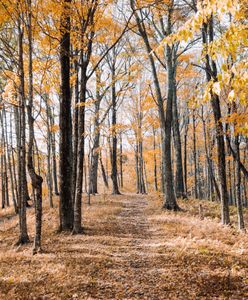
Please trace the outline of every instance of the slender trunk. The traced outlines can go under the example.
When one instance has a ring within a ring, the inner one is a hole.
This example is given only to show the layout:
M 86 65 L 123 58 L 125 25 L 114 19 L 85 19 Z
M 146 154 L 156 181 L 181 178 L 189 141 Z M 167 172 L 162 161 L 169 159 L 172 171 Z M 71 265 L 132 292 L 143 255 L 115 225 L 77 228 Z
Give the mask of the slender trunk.
M 98 193 L 97 185 L 98 173 L 99 152 L 100 140 L 100 126 L 99 121 L 100 101 L 99 96 L 98 94 L 98 99 L 95 103 L 95 110 L 94 129 L 94 138 L 93 143 L 91 160 L 90 167 L 90 190 L 89 190 L 91 194 L 95 194 Z
M 186 120 L 184 135 L 184 178 L 185 192 L 187 197 L 188 192 L 187 175 L 188 175 L 187 171 L 188 173 L 187 166 L 187 146 L 188 130 L 189 118 L 187 115 Z
M 16 155 L 17 159 L 15 159 L 15 156 L 13 144 L 12 127 L 12 122 L 10 122 L 11 134 L 11 157 L 13 168 L 13 174 L 15 191 L 17 202 L 17 209 L 19 213 L 19 206 L 18 199 L 20 199 L 19 196 L 18 181 L 19 175 L 19 149 L 17 149 L 17 151 Z M 17 120 L 18 112 L 17 108 L 14 108 L 13 113 L 14 111 L 14 117 L 15 129 L 17 141 L 17 147 L 19 144 L 19 139 L 18 141 L 19 135 L 18 127 L 19 128 Z
M 3 159 L 3 155 L 2 153 L 0 158 L 1 160 L 1 186 L 2 202 L 2 209 L 6 208 L 5 207 L 6 200 L 5 195 L 6 197 L 5 188 L 5 179 L 4 168 Z M 2 138 L 1 140 L 1 145 L 2 143 Z
M 12 143 L 9 144 L 8 138 L 7 135 L 7 125 L 6 114 L 5 110 L 3 110 L 5 119 L 5 127 L 6 136 L 7 150 L 7 156 L 8 160 L 7 165 L 8 163 L 8 168 L 10 176 L 11 190 L 13 205 L 16 213 L 18 213 L 18 208 L 16 200 L 17 199 L 15 191 L 16 191 L 15 188 L 14 173 L 13 175 L 12 164 L 15 171 L 15 165 L 14 167 L 13 162 L 11 159 L 11 152 L 10 147 L 12 147 Z M 12 129 L 11 120 L 10 123 L 10 136 L 12 136 Z
M 51 128 L 50 119 L 49 115 L 51 114 L 50 109 L 48 102 L 48 99 L 45 99 L 46 109 L 46 114 L 47 136 L 47 183 L 48 189 L 49 203 L 51 208 L 53 208 L 53 186 L 52 181 L 51 162 L 51 145 L 52 139 Z
M 143 144 L 142 139 L 141 139 L 138 144 L 139 148 L 139 167 L 140 177 L 139 175 L 140 179 L 140 193 L 142 194 L 146 194 L 146 189 L 144 177 L 144 169 L 143 152 Z
M 83 181 L 84 159 L 84 149 L 85 143 L 84 145 L 85 136 L 84 138 L 85 124 L 85 112 L 86 90 L 86 86 L 87 80 L 86 75 L 87 65 L 84 64 L 83 57 L 83 53 L 81 52 L 81 69 L 80 92 L 80 100 L 79 113 L 78 136 L 79 142 L 78 140 L 77 157 L 77 168 L 76 189 L 74 203 L 74 215 L 73 234 L 77 234 L 82 232 L 82 223 L 81 225 L 82 219 L 82 193 Z
M 218 164 L 218 170 L 220 183 L 221 203 L 221 218 L 223 224 L 230 224 L 228 191 L 227 189 L 226 172 L 225 147 L 224 138 L 223 125 L 221 119 L 222 117 L 220 105 L 220 100 L 218 95 L 211 93 L 211 103 L 213 111 L 216 131 L 217 148 Z M 202 35 L 204 47 L 208 46 L 208 42 L 210 43 L 214 41 L 213 24 L 213 17 L 211 17 L 209 21 L 203 25 Z M 206 56 L 206 74 L 208 82 L 212 80 L 217 81 L 217 69 L 215 61 L 211 60 L 208 54 Z
M 174 146 L 175 150 L 176 166 L 176 171 L 175 186 L 176 196 L 179 198 L 184 198 L 186 197 L 185 193 L 184 184 L 182 154 L 181 138 L 180 136 L 179 121 L 177 103 L 177 96 L 176 75 L 176 63 L 174 63 L 174 72 L 173 93 L 173 128 Z
M 8 147 L 6 138 L 5 134 L 6 130 L 6 125 L 4 121 L 5 108 L 3 106 L 2 111 L 1 113 L 0 111 L 1 127 L 2 130 L 1 135 L 1 151 L 2 149 L 1 156 L 1 171 L 2 191 L 2 208 L 5 208 L 5 204 L 6 204 L 8 208 L 10 205 L 9 200 L 9 196 L 8 177 L 7 156 L 7 147 Z
M 115 73 L 115 63 L 113 63 L 112 70 L 112 89 L 111 87 L 112 95 L 112 125 L 111 123 L 112 129 L 112 154 L 111 156 L 112 158 L 111 163 L 112 161 L 111 167 L 112 167 L 111 171 L 112 187 L 112 194 L 120 194 L 118 183 L 117 174 L 118 176 L 117 165 L 117 132 L 116 128 L 117 120 L 117 97 L 116 92 Z
M 139 164 L 138 146 L 138 144 L 136 140 L 135 151 L 135 162 L 136 178 L 136 193 L 139 194 L 140 192 L 140 179 Z
M 5 118 L 4 117 L 6 113 L 5 110 L 5 109 L 3 106 L 1 119 L 2 123 L 2 129 L 3 147 L 3 152 L 4 150 L 3 156 L 4 172 L 5 188 L 5 192 L 6 204 L 8 208 L 10 206 L 9 197 L 9 181 L 8 174 L 7 157 L 7 150 L 8 146 L 7 139 L 7 130 L 5 121 L 4 123 Z
M 97 184 L 98 178 L 98 169 L 99 155 L 100 137 L 100 133 L 96 133 L 96 135 L 94 139 L 92 153 L 90 168 L 90 193 L 93 194 L 97 194 L 98 192 L 98 188 Z
M 229 191 L 230 205 L 233 205 L 234 203 L 233 195 L 232 184 L 232 173 L 231 164 L 231 160 L 228 160 L 227 166 L 228 172 L 228 177 Z
M 73 197 L 73 203 L 75 199 L 76 189 L 77 169 L 77 163 L 78 159 L 77 155 L 78 143 L 78 136 L 79 112 L 79 70 L 78 61 L 76 60 L 74 65 L 76 74 L 75 93 L 74 113 L 73 128 Z
M 57 167 L 56 150 L 56 134 L 57 133 L 53 132 L 51 134 L 51 142 L 52 160 L 52 168 L 53 186 L 55 195 L 59 195 L 58 185 L 57 174 Z M 54 113 L 51 109 L 50 119 L 50 123 L 53 128 L 55 124 L 54 117 Z
M 248 205 L 248 201 L 247 188 L 247 183 L 246 178 L 247 177 L 243 176 L 243 196 L 244 200 L 243 203 L 244 207 L 246 207 L 247 209 Z M 247 155 L 247 149 L 248 147 L 246 146 L 243 152 L 244 161 L 244 165 L 246 163 Z M 248 140 L 246 137 L 245 143 L 246 141 L 246 145 L 248 145 Z
M 211 199 L 212 191 L 212 182 L 213 182 L 216 192 L 218 199 L 220 199 L 220 193 L 218 185 L 215 178 L 212 166 L 212 160 L 211 160 L 207 145 L 207 140 L 206 127 L 206 123 L 202 115 L 203 124 L 204 138 L 204 142 L 205 152 L 207 160 L 208 174 L 210 178 L 209 182 L 210 186 L 209 191 L 210 195 L 209 195 Z
M 25 111 L 26 106 L 25 91 L 24 73 L 23 50 L 23 40 L 24 30 L 23 26 L 22 21 L 23 16 L 20 15 L 18 19 L 18 51 L 19 49 L 18 57 L 18 67 L 19 83 L 19 100 L 18 125 L 17 129 L 18 133 L 17 136 L 19 136 L 18 149 L 19 154 L 18 161 L 19 168 L 18 173 L 18 198 L 20 228 L 20 235 L 17 244 L 24 244 L 29 242 L 29 238 L 27 230 L 26 212 L 27 192 L 26 167 L 26 130 L 25 126 L 26 122 L 26 115 Z
M 122 139 L 122 135 L 120 132 L 120 187 L 123 188 L 123 146 Z
M 244 230 L 245 228 L 243 212 L 243 208 L 241 196 L 241 178 L 240 159 L 240 149 L 239 134 L 236 134 L 234 139 L 235 147 L 237 158 L 235 161 L 235 168 L 236 186 L 235 191 L 236 197 L 236 201 L 238 217 L 238 229 L 240 230 Z M 233 104 L 233 112 L 237 114 L 237 107 L 235 101 Z M 234 134 L 235 132 L 236 122 L 235 124 L 234 122 Z
M 238 216 L 238 229 L 240 230 L 244 230 L 245 228 L 243 213 L 243 208 L 241 198 L 241 173 L 239 161 L 240 159 L 239 138 L 239 137 L 238 133 L 235 137 L 235 145 L 237 157 L 238 158 L 235 163 L 236 184 L 236 190 L 235 188 L 236 194 L 236 200 Z
M 196 140 L 196 127 L 195 112 L 195 108 L 193 111 L 192 121 L 193 125 L 193 151 L 194 169 L 194 195 L 195 199 L 198 199 L 198 176 L 197 161 L 197 157 Z
M 153 130 L 153 146 L 154 156 L 153 154 L 154 158 L 154 186 L 156 193 L 158 190 L 158 185 L 157 170 L 157 163 L 156 148 L 156 132 L 154 127 L 152 128 Z
M 33 62 L 32 55 L 33 51 L 32 34 L 32 0 L 28 0 L 28 10 L 29 8 L 28 17 L 28 41 L 29 57 L 28 61 L 29 83 L 29 89 L 28 93 L 29 99 L 27 107 L 28 122 L 29 130 L 28 155 L 28 162 L 27 164 L 29 173 L 32 183 L 33 188 L 35 192 L 35 233 L 33 253 L 41 252 L 41 240 L 42 218 L 42 184 L 43 180 L 41 176 L 36 173 L 33 160 L 34 133 L 34 128 L 33 107 Z

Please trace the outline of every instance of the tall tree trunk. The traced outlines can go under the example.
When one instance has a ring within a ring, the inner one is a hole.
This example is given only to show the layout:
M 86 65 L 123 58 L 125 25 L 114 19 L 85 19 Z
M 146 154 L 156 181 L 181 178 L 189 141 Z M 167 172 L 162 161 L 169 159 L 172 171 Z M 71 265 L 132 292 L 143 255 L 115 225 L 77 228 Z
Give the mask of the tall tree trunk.
M 142 194 L 146 194 L 146 189 L 144 177 L 144 169 L 145 171 L 144 167 L 143 152 L 143 142 L 141 139 L 138 144 L 139 149 L 138 154 L 139 152 L 139 169 L 140 177 L 139 175 L 140 179 L 140 193 Z
M 241 198 L 241 174 L 239 161 L 240 157 L 239 140 L 239 136 L 238 133 L 235 137 L 235 145 L 237 157 L 238 158 L 235 162 L 236 183 L 236 198 L 238 217 L 238 226 L 239 230 L 244 230 L 245 228 L 243 213 L 243 210 Z
M 2 209 L 4 209 L 5 208 L 6 200 L 5 183 L 5 178 L 4 167 L 4 163 L 3 163 L 4 161 L 3 156 L 4 156 L 2 153 L 0 158 L 1 160 L 1 186 L 2 202 Z M 1 147 L 3 147 L 2 145 L 3 141 L 2 140 L 2 135 L 1 138 Z
M 57 167 L 56 150 L 56 134 L 57 133 L 53 132 L 51 134 L 51 142 L 52 160 L 52 168 L 53 186 L 55 195 L 59 195 L 58 185 L 57 174 Z M 54 118 L 54 111 L 52 110 L 50 110 L 51 114 L 50 115 L 50 121 L 51 127 L 54 127 L 55 123 Z
M 19 193 L 18 186 L 18 181 L 19 163 L 19 151 L 18 149 L 16 154 L 17 158 L 17 161 L 15 158 L 13 143 L 12 125 L 12 121 L 11 119 L 10 126 L 10 130 L 11 134 L 10 136 L 11 142 L 10 140 L 11 146 L 11 158 L 13 169 L 13 177 L 14 181 L 15 193 L 17 201 L 17 212 L 19 212 L 19 207 L 18 202 L 19 196 L 18 191 Z M 17 108 L 15 108 L 13 109 L 14 117 L 15 128 L 16 134 L 17 139 L 19 135 L 17 135 L 18 133 L 18 123 L 16 119 L 17 117 L 18 112 Z M 17 140 L 17 145 L 19 145 L 19 143 Z
M 238 217 L 238 229 L 240 230 L 244 230 L 245 228 L 243 212 L 243 208 L 241 196 L 241 178 L 240 159 L 240 149 L 239 134 L 236 133 L 234 140 L 237 158 L 235 161 L 235 165 L 236 185 L 236 190 L 235 188 L 236 196 L 236 201 Z M 233 113 L 236 113 L 237 115 L 237 106 L 235 102 L 233 104 Z M 234 123 L 234 133 L 235 135 L 235 131 L 236 123 Z
M 92 150 L 92 154 L 90 166 L 90 193 L 93 194 L 97 194 L 98 192 L 97 186 L 98 174 L 99 151 L 100 141 L 99 113 L 100 109 L 100 105 L 99 96 L 97 101 L 96 99 L 95 106 L 94 126 L 94 137 Z
M 77 168 L 76 189 L 74 203 L 74 212 L 73 233 L 77 234 L 82 232 L 82 195 L 83 181 L 84 159 L 85 135 L 85 107 L 86 99 L 87 74 L 87 70 L 90 59 L 92 52 L 92 45 L 94 34 L 94 17 L 98 2 L 92 1 L 92 7 L 88 9 L 87 14 L 87 20 L 83 20 L 81 30 L 81 41 L 80 64 L 81 62 L 80 71 L 81 76 L 80 81 L 80 99 L 78 116 L 79 120 L 78 129 L 78 139 L 79 139 L 77 147 Z M 87 49 L 85 46 L 85 35 L 87 35 Z M 88 29 L 88 25 L 90 28 L 90 32 L 86 33 Z M 83 0 L 81 4 L 83 5 Z
M 185 192 L 187 197 L 188 192 L 187 175 L 188 175 L 187 164 L 187 146 L 188 130 L 189 118 L 187 114 L 186 119 L 184 134 L 184 178 Z
M 117 165 L 117 131 L 116 127 L 117 123 L 117 103 L 116 86 L 115 79 L 116 81 L 115 70 L 115 63 L 114 61 L 112 68 L 111 73 L 112 71 L 112 85 L 111 89 L 112 93 L 112 125 L 111 123 L 112 129 L 112 153 L 111 158 L 112 156 L 111 163 L 111 168 L 112 190 L 112 194 L 120 194 L 118 183 L 117 174 L 118 176 Z
M 61 81 L 61 89 L 60 112 L 60 230 L 71 230 L 73 226 L 73 222 L 72 187 L 72 132 L 71 105 L 70 75 L 70 8 L 71 0 L 63 0 L 63 10 L 61 18 L 61 25 L 60 29 L 61 33 L 60 48 Z
M 4 122 L 5 118 L 4 119 L 5 112 L 5 108 L 3 107 L 1 112 L 0 113 L 1 125 L 2 129 L 1 142 L 1 151 L 2 149 L 1 158 L 1 167 L 2 191 L 2 208 L 4 208 L 6 203 L 7 207 L 11 206 L 10 205 L 9 200 L 9 195 L 8 176 L 8 166 L 7 158 L 8 148 L 6 127 L 6 123 Z
M 247 183 L 246 178 L 247 177 L 243 176 L 243 196 L 244 200 L 243 203 L 244 207 L 248 208 L 248 202 L 247 187 Z M 247 154 L 248 142 L 248 138 L 245 139 L 246 145 L 246 146 L 243 151 L 244 163 L 245 165 L 247 158 Z
M 208 150 L 207 136 L 206 127 L 206 122 L 203 117 L 203 111 L 202 114 L 203 129 L 204 139 L 204 143 L 205 151 L 207 162 L 208 171 L 208 175 L 210 179 L 209 178 L 209 183 L 210 187 L 209 188 L 209 197 L 212 198 L 212 182 L 215 188 L 218 199 L 220 199 L 220 193 L 219 188 L 214 175 L 212 160 L 211 160 L 209 151 Z
M 22 22 L 23 22 L 23 15 L 20 15 L 18 19 L 18 51 L 19 49 L 18 58 L 18 66 L 19 88 L 19 103 L 18 123 L 17 130 L 18 132 L 17 137 L 19 137 L 18 146 L 17 144 L 19 154 L 18 155 L 18 163 L 19 167 L 18 174 L 18 198 L 19 215 L 20 231 L 20 235 L 17 244 L 24 244 L 29 242 L 29 238 L 27 230 L 26 212 L 27 192 L 26 167 L 26 130 L 25 126 L 26 122 L 25 110 L 26 106 L 25 92 L 24 73 L 23 50 L 23 40 L 24 30 Z
M 179 210 L 179 207 L 177 203 L 174 189 L 173 174 L 172 170 L 171 153 L 171 140 L 172 118 L 173 90 L 173 82 L 174 80 L 172 64 L 172 50 L 170 46 L 166 45 L 167 76 L 167 98 L 166 113 L 164 110 L 164 105 L 154 58 L 152 54 L 151 55 L 152 49 L 150 45 L 149 40 L 144 23 L 137 11 L 135 7 L 135 0 L 130 0 L 131 7 L 136 19 L 137 26 L 145 44 L 147 52 L 149 55 L 149 59 L 152 70 L 153 78 L 158 106 L 159 115 L 161 131 L 162 165 L 162 179 L 164 190 L 164 202 L 163 207 L 170 210 Z M 166 34 L 171 34 L 171 21 L 173 8 L 169 7 L 168 9 L 167 22 L 167 27 Z
M 154 127 L 152 128 L 153 134 L 153 146 L 154 156 L 153 154 L 154 160 L 154 186 L 156 193 L 158 190 L 158 185 L 157 166 L 157 162 L 156 147 L 156 132 Z
M 120 133 L 120 187 L 123 188 L 123 146 L 122 137 L 122 133 Z
M 28 156 L 28 160 L 27 164 L 29 173 L 32 183 L 33 188 L 35 191 L 35 233 L 33 253 L 35 254 L 41 251 L 41 240 L 42 218 L 42 184 L 43 180 L 41 176 L 38 175 L 35 171 L 33 159 L 34 132 L 33 104 L 33 60 L 32 56 L 33 52 L 32 33 L 32 0 L 28 0 L 28 42 L 29 54 L 28 58 L 29 80 L 29 92 L 28 90 L 29 99 L 27 107 L 28 122 L 29 128 Z
M 135 151 L 134 149 L 135 153 L 135 163 L 136 179 L 136 193 L 139 194 L 140 192 L 140 179 L 139 164 L 139 160 L 138 147 L 138 143 L 136 140 Z
M 197 199 L 199 198 L 198 191 L 199 187 L 197 186 L 199 185 L 198 178 L 197 158 L 196 139 L 196 122 L 195 113 L 195 109 L 193 109 L 192 121 L 193 125 L 193 152 L 194 170 L 194 195 L 195 199 Z
M 175 186 L 176 196 L 179 198 L 184 198 L 186 197 L 185 193 L 183 175 L 182 149 L 179 125 L 178 111 L 177 104 L 177 96 L 176 75 L 176 63 L 174 63 L 174 72 L 173 93 L 173 130 L 174 144 L 176 160 L 176 171 Z
M 172 48 L 168 45 L 166 45 L 166 53 L 167 75 L 167 97 L 166 114 L 165 112 L 166 117 L 164 131 L 164 153 L 165 151 L 164 160 L 165 164 L 164 165 L 165 190 L 165 197 L 164 208 L 171 210 L 178 210 L 179 208 L 177 204 L 175 194 L 174 187 L 172 166 L 171 153 L 171 140 L 172 120 L 173 98 L 174 73 L 172 63 Z M 171 34 L 171 24 L 172 10 L 173 9 L 169 8 L 167 24 L 167 32 Z
M 16 200 L 17 199 L 15 191 L 15 184 L 13 172 L 12 165 L 15 170 L 15 167 L 11 158 L 11 152 L 10 147 L 12 147 L 12 143 L 9 144 L 9 142 L 7 134 L 7 127 L 6 112 L 4 108 L 3 111 L 5 122 L 5 126 L 7 150 L 7 161 L 10 178 L 11 189 L 12 199 L 13 204 L 15 211 L 15 213 L 18 213 L 18 208 Z M 12 137 L 12 130 L 11 119 L 10 122 L 10 134 Z
M 78 134 L 79 114 L 79 64 L 76 58 L 74 65 L 75 70 L 76 74 L 75 93 L 74 98 L 75 99 L 74 108 L 73 129 L 73 195 L 72 198 L 74 203 L 76 192 L 77 166 L 78 156 L 77 158 L 78 142 Z M 77 50 L 76 53 L 78 52 Z
M 90 179 L 89 188 L 90 186 L 89 192 L 92 194 L 97 194 L 98 192 L 98 169 L 99 157 L 100 135 L 100 107 L 101 101 L 103 97 L 100 93 L 101 83 L 101 76 L 100 69 L 96 69 L 96 100 L 94 104 L 94 130 L 93 134 L 94 136 L 93 141 L 93 145 L 91 153 L 92 153 L 90 165 L 90 175 L 89 181 Z
M 100 137 L 100 133 L 96 133 L 95 137 L 94 137 L 92 153 L 91 161 L 90 166 L 90 193 L 93 194 L 97 194 L 98 192 L 98 169 L 99 155 Z
M 51 149 L 52 137 L 51 128 L 50 119 L 49 115 L 51 114 L 50 108 L 48 103 L 48 99 L 45 99 L 46 109 L 46 116 L 47 134 L 47 183 L 48 189 L 49 203 L 51 208 L 53 208 L 53 183 L 52 179 L 51 162 Z
M 219 96 L 211 92 L 211 103 L 213 111 L 216 131 L 217 148 L 218 164 L 218 170 L 220 183 L 221 203 L 221 218 L 223 224 L 230 224 L 229 207 L 228 191 L 227 187 L 226 172 L 225 147 L 224 138 L 223 125 L 221 120 L 222 116 L 221 112 Z M 208 42 L 211 43 L 214 41 L 213 22 L 213 17 L 211 17 L 208 23 L 204 23 L 202 33 L 203 43 L 204 47 L 208 47 Z M 209 55 L 207 53 L 206 57 L 206 61 L 205 65 L 207 81 L 217 81 L 217 69 L 215 61 L 210 59 Z
M 78 136 L 79 142 L 78 140 L 77 159 L 77 168 L 76 189 L 74 203 L 74 215 L 73 234 L 77 234 L 82 232 L 82 226 L 81 222 L 82 216 L 82 193 L 83 181 L 84 159 L 84 146 L 85 146 L 84 142 L 85 136 L 84 138 L 85 124 L 85 112 L 86 90 L 86 85 L 87 81 L 86 76 L 86 72 L 87 68 L 83 61 L 83 52 L 81 55 L 81 71 L 80 94 L 80 98 L 79 113 Z

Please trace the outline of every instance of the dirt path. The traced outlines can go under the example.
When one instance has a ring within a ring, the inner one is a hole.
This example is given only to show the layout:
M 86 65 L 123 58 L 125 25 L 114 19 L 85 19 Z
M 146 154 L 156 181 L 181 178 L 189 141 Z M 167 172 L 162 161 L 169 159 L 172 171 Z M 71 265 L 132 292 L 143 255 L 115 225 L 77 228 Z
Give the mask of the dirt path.
M 111 218 L 106 220 L 108 226 L 103 226 L 111 229 L 92 244 L 98 244 L 97 249 L 92 250 L 96 257 L 104 258 L 99 262 L 99 266 L 96 262 L 91 264 L 95 272 L 91 270 L 91 276 L 96 278 L 96 282 L 91 285 L 84 285 L 82 289 L 88 292 L 78 297 L 91 297 L 95 299 L 165 299 L 163 293 L 161 296 L 161 290 L 158 286 L 160 279 L 159 265 L 153 265 L 154 253 L 151 253 L 149 244 L 152 240 L 152 235 L 150 231 L 150 226 L 146 212 L 148 201 L 144 196 L 136 196 L 120 197 L 121 210 Z
M 232 251 L 239 247 L 237 236 L 232 236 L 230 230 L 205 221 L 200 222 L 196 217 L 180 214 L 161 212 L 160 207 L 146 196 L 131 195 L 109 196 L 107 201 L 97 197 L 93 199 L 91 207 L 85 208 L 84 213 L 85 235 L 73 236 L 69 234 L 55 234 L 57 216 L 56 211 L 49 210 L 45 212 L 43 236 L 44 254 L 35 256 L 31 255 L 30 246 L 16 250 L 10 247 L 19 231 L 12 219 L 4 225 L 4 230 L 0 227 L 4 236 L 0 245 L 0 299 L 26 299 L 48 299 L 155 299 L 246 299 L 248 288 L 246 284 L 247 264 L 247 251 L 241 255 Z M 29 228 L 33 226 L 33 216 L 29 215 Z M 238 270 L 231 270 L 235 264 Z M 223 230 L 219 239 L 219 230 Z M 230 235 L 227 241 L 225 235 Z

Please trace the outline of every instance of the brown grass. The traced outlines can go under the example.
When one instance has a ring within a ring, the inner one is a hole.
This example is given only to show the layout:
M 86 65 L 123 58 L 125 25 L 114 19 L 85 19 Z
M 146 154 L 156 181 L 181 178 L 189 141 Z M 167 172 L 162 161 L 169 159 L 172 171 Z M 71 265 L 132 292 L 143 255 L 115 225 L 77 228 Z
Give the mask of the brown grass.
M 0 299 L 117 299 L 248 299 L 248 234 L 237 232 L 235 228 L 219 225 L 219 216 L 218 205 L 207 202 L 202 202 L 205 219 L 200 221 L 198 210 L 199 201 L 180 201 L 180 205 L 186 211 L 178 213 L 161 211 L 161 200 L 156 196 L 141 196 L 129 194 L 120 196 L 112 196 L 108 195 L 92 197 L 92 205 L 88 207 L 84 198 L 83 212 L 84 234 L 76 236 L 66 233 L 58 234 L 58 210 L 57 205 L 58 199 L 55 199 L 55 208 L 50 210 L 45 203 L 44 214 L 43 239 L 43 247 L 44 253 L 32 256 L 32 244 L 17 248 L 13 246 L 18 236 L 18 218 L 13 215 L 13 210 L 1 211 L 0 220 Z M 33 238 L 34 217 L 32 207 L 28 212 L 28 226 L 31 239 Z M 232 220 L 235 221 L 235 211 L 232 210 Z

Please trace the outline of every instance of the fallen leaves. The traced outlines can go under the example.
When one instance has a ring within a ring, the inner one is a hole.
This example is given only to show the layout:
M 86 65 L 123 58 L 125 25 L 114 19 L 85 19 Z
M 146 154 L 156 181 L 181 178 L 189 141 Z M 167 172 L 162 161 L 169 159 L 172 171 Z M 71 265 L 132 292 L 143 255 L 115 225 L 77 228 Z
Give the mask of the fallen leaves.
M 92 197 L 92 207 L 87 207 L 84 198 L 84 215 L 85 235 L 56 234 L 57 218 L 57 211 L 45 207 L 43 241 L 45 253 L 41 255 L 32 256 L 28 245 L 16 251 L 10 247 L 18 233 L 18 228 L 12 225 L 17 221 L 17 216 L 4 221 L 3 241 L 0 245 L 0 299 L 135 299 L 244 299 L 248 291 L 248 280 L 247 276 L 248 264 L 247 235 L 235 232 L 230 228 L 222 226 L 207 215 L 204 220 L 200 220 L 196 212 L 198 207 L 194 201 L 183 202 L 179 204 L 188 212 L 176 213 L 162 211 L 160 200 L 151 201 L 149 196 L 130 195 L 114 196 L 105 196 L 105 200 L 100 196 Z M 29 228 L 33 227 L 33 210 L 28 211 Z M 204 213 L 207 214 L 210 205 L 215 205 L 204 201 L 203 206 Z

